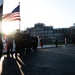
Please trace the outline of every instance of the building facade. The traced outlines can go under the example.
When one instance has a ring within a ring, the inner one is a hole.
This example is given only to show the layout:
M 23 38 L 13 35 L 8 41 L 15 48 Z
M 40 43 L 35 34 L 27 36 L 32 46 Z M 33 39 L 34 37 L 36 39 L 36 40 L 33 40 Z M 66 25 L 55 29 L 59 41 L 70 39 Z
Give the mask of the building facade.
M 74 36 L 75 32 L 75 26 L 71 26 L 70 28 L 55 28 L 54 30 L 53 26 L 45 26 L 45 24 L 43 23 L 37 23 L 33 26 L 35 27 L 28 28 L 27 27 L 26 32 L 30 33 L 31 35 L 35 35 L 41 37 L 43 40 L 44 45 L 45 44 L 54 43 L 57 38 L 59 43 L 64 43 L 65 42 L 65 38 L 68 40 L 66 41 L 70 43 L 71 41 L 72 43 L 72 37 L 71 39 L 70 34 L 73 34 Z

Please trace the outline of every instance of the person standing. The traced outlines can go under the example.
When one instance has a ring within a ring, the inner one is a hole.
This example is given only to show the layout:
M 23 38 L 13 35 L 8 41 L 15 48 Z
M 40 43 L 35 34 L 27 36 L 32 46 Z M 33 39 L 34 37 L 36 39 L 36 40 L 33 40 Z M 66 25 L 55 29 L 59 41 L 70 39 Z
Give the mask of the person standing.
M 0 35 L 0 60 L 2 56 L 3 45 L 2 38 L 1 32 Z
M 10 57 L 10 52 L 12 57 L 13 57 L 13 35 L 11 34 L 7 36 L 7 57 Z
M 15 56 L 17 60 L 17 53 L 20 52 L 21 46 L 22 45 L 21 40 L 22 42 L 21 38 L 21 34 L 19 29 L 17 29 L 17 31 L 14 36 L 15 46 Z
M 41 37 L 40 40 L 40 46 L 43 47 L 43 41 Z
M 37 50 L 38 44 L 38 39 L 36 35 L 35 37 L 35 50 Z
M 67 46 L 67 40 L 65 36 L 65 46 Z
M 58 40 L 56 38 L 55 43 L 56 47 L 58 47 Z
M 33 48 L 36 52 L 38 44 L 38 39 L 36 35 L 33 37 Z

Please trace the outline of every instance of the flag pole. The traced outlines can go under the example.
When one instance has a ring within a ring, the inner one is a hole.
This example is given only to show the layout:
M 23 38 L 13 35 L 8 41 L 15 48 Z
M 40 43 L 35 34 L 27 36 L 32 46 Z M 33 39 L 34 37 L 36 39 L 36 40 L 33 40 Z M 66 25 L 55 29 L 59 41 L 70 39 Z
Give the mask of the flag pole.
M 19 31 L 21 27 L 20 24 L 20 19 L 19 21 Z M 20 7 L 20 3 L 19 1 L 19 5 Z M 20 8 L 19 9 L 20 11 Z M 19 12 L 19 14 L 20 14 L 20 13 Z

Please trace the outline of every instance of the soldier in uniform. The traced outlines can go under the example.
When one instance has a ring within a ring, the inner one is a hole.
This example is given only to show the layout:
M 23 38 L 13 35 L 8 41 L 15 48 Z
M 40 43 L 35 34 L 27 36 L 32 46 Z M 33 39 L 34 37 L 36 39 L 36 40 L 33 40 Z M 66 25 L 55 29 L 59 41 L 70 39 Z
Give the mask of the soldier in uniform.
M 22 49 L 21 54 L 23 55 L 26 48 L 26 54 L 28 51 L 27 52 L 28 46 L 28 38 L 26 33 L 22 33 L 22 42 L 21 40 L 22 44 L 22 48 L 21 51 Z
M 29 54 L 30 53 L 31 43 L 31 36 L 29 34 L 25 34 L 25 41 L 23 42 L 25 42 L 26 54 Z
M 40 46 L 43 47 L 43 41 L 41 37 L 40 40 Z
M 1 33 L 0 34 L 0 59 L 2 55 L 3 45 Z
M 29 54 L 32 46 L 31 43 L 31 37 L 28 33 L 27 35 L 28 41 L 28 50 Z
M 19 29 L 17 29 L 17 31 L 14 36 L 15 46 L 15 56 L 17 59 L 17 53 L 20 52 L 21 46 L 22 45 L 21 40 L 21 34 Z
M 38 43 L 38 39 L 37 36 L 35 36 L 33 37 L 32 38 L 33 43 L 32 41 L 33 46 L 33 49 L 36 50 L 37 50 Z
M 35 50 L 37 50 L 38 43 L 38 39 L 36 35 L 35 37 Z
M 13 58 L 13 35 L 11 34 L 7 36 L 7 57 L 10 57 L 10 52 Z
M 55 43 L 56 47 L 58 47 L 58 40 L 56 38 Z

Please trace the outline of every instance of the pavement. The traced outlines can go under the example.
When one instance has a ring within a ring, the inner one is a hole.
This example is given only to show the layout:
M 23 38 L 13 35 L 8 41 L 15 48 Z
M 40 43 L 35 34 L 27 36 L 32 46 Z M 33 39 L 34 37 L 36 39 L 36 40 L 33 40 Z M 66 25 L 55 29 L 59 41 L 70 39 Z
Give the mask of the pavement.
M 40 47 L 39 46 L 37 51 L 31 51 L 31 53 L 27 55 L 26 53 L 25 55 L 25 52 L 23 57 L 18 56 L 20 55 L 16 56 L 19 58 L 17 59 L 14 58 L 16 57 L 11 58 L 13 57 L 7 58 L 6 54 L 2 56 L 1 60 L 0 61 L 0 75 L 75 75 L 75 47 L 74 45 L 70 45 L 64 46 L 66 45 L 59 45 L 56 49 L 55 45 L 44 45 L 43 48 Z
M 42 45 L 44 46 L 42 47 L 39 45 L 38 48 L 52 48 L 56 47 L 56 45 L 54 44 L 50 44 L 46 45 Z M 58 47 L 68 47 L 73 46 L 71 47 L 75 46 L 74 44 L 66 44 L 68 45 L 62 44 L 58 44 Z
M 41 49 L 48 48 L 53 48 L 57 46 L 54 44 L 49 44 L 47 45 L 43 45 L 43 47 L 40 46 L 39 44 L 37 48 L 39 49 L 42 48 Z M 58 47 L 63 47 L 68 46 L 66 47 L 70 46 L 74 46 L 74 44 L 66 44 L 68 45 L 62 44 L 58 44 Z M 15 45 L 13 43 L 13 51 L 15 51 Z M 3 52 L 4 53 L 8 51 L 4 49 Z

